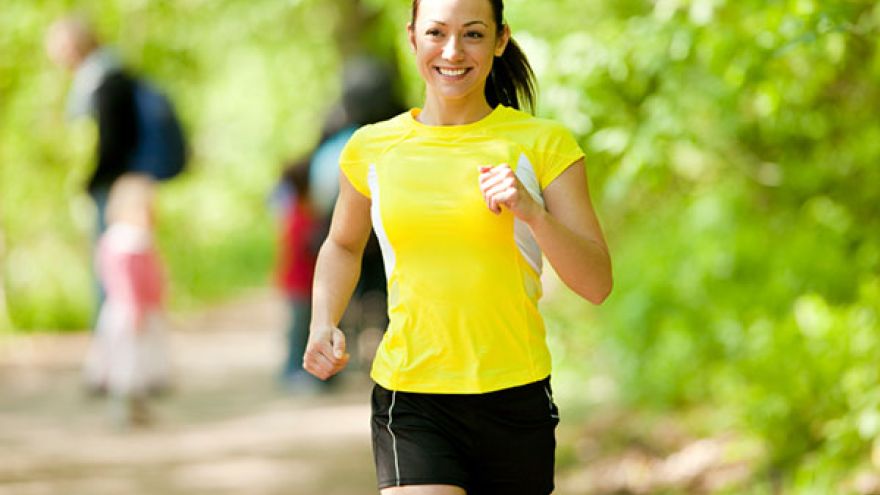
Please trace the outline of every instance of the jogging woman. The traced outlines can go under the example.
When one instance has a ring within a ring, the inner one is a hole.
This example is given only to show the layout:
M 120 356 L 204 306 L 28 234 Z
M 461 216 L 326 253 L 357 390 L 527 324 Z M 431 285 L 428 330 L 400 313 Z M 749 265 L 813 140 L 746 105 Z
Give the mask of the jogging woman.
M 324 380 L 344 369 L 348 360 L 344 336 L 337 326 L 356 283 L 362 249 L 372 228 L 380 239 L 388 282 L 389 326 L 373 362 L 372 439 L 379 486 L 383 495 L 544 494 L 552 493 L 557 416 L 549 381 L 551 362 L 539 307 L 542 252 L 568 287 L 595 304 L 601 303 L 612 289 L 611 265 L 607 247 L 589 197 L 583 153 L 569 132 L 560 125 L 517 110 L 533 103 L 533 75 L 525 56 L 511 38 L 500 0 L 414 0 L 407 35 L 426 90 L 423 107 L 356 131 L 341 155 L 340 191 L 329 236 L 318 255 L 309 346 L 304 357 L 304 368 Z

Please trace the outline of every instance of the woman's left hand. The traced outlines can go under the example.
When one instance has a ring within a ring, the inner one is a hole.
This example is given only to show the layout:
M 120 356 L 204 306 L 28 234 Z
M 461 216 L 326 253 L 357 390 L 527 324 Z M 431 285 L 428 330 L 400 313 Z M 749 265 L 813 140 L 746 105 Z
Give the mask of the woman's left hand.
M 543 211 L 543 207 L 537 203 L 516 176 L 512 169 L 506 163 L 496 166 L 481 166 L 479 178 L 480 189 L 488 208 L 496 214 L 500 214 L 502 205 L 508 209 L 519 219 L 528 223 Z

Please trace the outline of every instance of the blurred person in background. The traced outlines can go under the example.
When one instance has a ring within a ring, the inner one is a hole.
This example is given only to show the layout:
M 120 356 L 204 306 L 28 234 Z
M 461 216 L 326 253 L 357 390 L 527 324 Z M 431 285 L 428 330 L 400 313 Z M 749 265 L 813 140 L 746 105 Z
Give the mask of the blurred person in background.
M 163 311 L 164 276 L 161 261 L 155 246 L 153 234 L 155 226 L 154 206 L 155 186 L 151 177 L 139 174 L 126 174 L 115 181 L 108 198 L 107 211 L 108 226 L 99 241 L 97 256 L 97 269 L 106 290 L 106 297 L 101 308 L 85 365 L 86 382 L 93 392 L 110 394 L 112 420 L 121 427 L 146 424 L 150 419 L 147 401 L 150 396 L 166 391 L 169 385 L 169 362 L 164 336 L 166 324 Z
M 372 229 L 380 240 L 388 282 L 389 325 L 373 361 L 372 440 L 379 487 L 383 494 L 478 495 L 482 494 L 545 495 L 554 491 L 555 429 L 559 418 L 550 385 L 551 362 L 543 319 L 538 310 L 543 254 L 569 289 L 597 305 L 609 295 L 612 284 L 610 255 L 590 199 L 583 152 L 570 132 L 559 124 L 519 110 L 534 103 L 534 77 L 525 55 L 512 40 L 500 0 L 414 0 L 406 33 L 426 89 L 423 107 L 357 130 L 340 153 L 340 191 L 328 237 L 319 253 L 315 277 L 313 313 L 304 366 L 324 380 L 344 369 L 350 358 L 339 322 L 359 277 L 361 256 Z
M 280 379 L 283 387 L 290 392 L 305 394 L 321 392 L 324 388 L 325 383 L 303 370 L 302 361 L 308 338 L 308 329 L 311 313 L 311 297 L 314 269 L 321 232 L 310 194 L 309 173 L 311 157 L 287 163 L 283 169 L 280 182 L 274 197 L 280 220 L 278 255 L 276 273 L 277 283 L 289 305 L 288 324 L 286 335 L 286 358 L 282 367 Z
M 405 110 L 395 90 L 395 69 L 375 56 L 359 55 L 344 61 L 342 75 L 342 92 L 340 100 L 330 111 L 326 117 L 321 139 L 314 153 L 309 178 L 313 201 L 320 220 L 321 230 L 321 242 L 327 236 L 333 211 L 339 192 L 339 157 L 345 145 L 359 127 L 387 119 Z M 387 324 L 386 283 L 382 257 L 377 238 L 372 234 L 364 250 L 358 283 L 342 324 L 343 328 L 356 338 L 352 342 L 357 365 L 368 369 Z
M 95 240 L 103 233 L 106 227 L 105 212 L 109 191 L 114 181 L 126 171 L 137 141 L 137 125 L 134 95 L 134 80 L 124 71 L 119 57 L 110 49 L 101 45 L 93 29 L 83 17 L 71 16 L 60 19 L 52 24 L 46 37 L 46 50 L 50 59 L 59 66 L 73 73 L 73 80 L 67 103 L 67 113 L 70 118 L 91 117 L 96 120 L 98 131 L 97 148 L 95 154 L 96 163 L 87 184 L 87 190 L 96 207 L 96 219 Z M 103 288 L 98 282 L 98 307 L 104 296 Z

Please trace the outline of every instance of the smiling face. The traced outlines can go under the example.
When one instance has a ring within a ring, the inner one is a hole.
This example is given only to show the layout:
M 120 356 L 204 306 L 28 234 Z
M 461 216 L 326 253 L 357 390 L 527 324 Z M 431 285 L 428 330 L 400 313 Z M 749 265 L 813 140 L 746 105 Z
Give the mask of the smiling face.
M 503 53 L 509 38 L 509 32 L 506 26 L 499 28 L 495 21 L 490 0 L 419 0 L 415 21 L 408 26 L 409 38 L 420 74 L 426 83 L 428 97 L 485 104 L 484 88 L 495 58 Z

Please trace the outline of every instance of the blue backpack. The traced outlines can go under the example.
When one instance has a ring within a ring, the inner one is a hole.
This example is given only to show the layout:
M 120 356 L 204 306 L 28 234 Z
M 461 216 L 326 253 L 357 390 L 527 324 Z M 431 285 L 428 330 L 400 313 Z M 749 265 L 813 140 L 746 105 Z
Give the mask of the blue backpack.
M 185 167 L 188 153 L 184 134 L 171 102 L 166 95 L 145 81 L 136 80 L 134 84 L 134 101 L 138 129 L 136 146 L 129 161 L 129 170 L 150 175 L 161 181 L 170 179 L 181 173 Z

